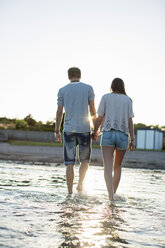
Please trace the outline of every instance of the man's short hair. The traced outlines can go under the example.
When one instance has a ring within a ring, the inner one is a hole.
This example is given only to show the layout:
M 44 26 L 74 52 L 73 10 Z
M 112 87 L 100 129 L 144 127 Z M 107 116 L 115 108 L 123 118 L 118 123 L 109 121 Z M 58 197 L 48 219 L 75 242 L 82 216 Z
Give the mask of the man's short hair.
M 76 67 L 73 67 L 69 69 L 68 72 L 68 77 L 69 79 L 74 78 L 81 78 L 81 70 L 80 69 Z

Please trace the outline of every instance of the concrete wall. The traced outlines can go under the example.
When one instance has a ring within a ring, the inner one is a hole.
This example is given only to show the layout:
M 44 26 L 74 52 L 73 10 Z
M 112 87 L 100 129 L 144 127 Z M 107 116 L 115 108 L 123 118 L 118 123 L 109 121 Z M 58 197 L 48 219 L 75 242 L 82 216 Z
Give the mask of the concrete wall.
M 52 132 L 33 131 L 29 131 L 15 130 L 0 130 L 0 141 L 17 140 L 37 141 L 40 142 L 54 142 L 55 140 L 54 133 Z M 100 137 L 99 135 L 97 142 L 92 142 L 95 144 L 99 144 L 101 135 Z
M 8 139 L 8 131 L 6 130 L 0 130 L 0 141 L 7 141 Z
M 53 142 L 55 141 L 54 134 L 53 132 L 49 132 L 31 131 L 13 130 L 0 130 L 0 141 L 15 140 L 26 140 L 30 141 L 47 142 Z

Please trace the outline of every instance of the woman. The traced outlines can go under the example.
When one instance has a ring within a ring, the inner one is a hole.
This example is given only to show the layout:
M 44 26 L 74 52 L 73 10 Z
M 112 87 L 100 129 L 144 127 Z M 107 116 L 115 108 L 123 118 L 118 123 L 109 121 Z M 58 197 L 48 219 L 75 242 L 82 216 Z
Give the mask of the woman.
M 119 78 L 115 78 L 112 82 L 111 87 L 111 93 L 106 94 L 102 97 L 97 113 L 98 113 L 98 117 L 95 124 L 93 136 L 93 140 L 97 140 L 98 130 L 103 122 L 103 133 L 101 139 L 102 152 L 103 156 L 104 166 L 104 175 L 110 201 L 114 201 L 114 192 L 115 194 L 120 181 L 121 173 L 121 165 L 126 151 L 128 147 L 128 142 L 129 138 L 128 135 L 130 135 L 130 151 L 134 150 L 134 139 L 133 124 L 132 117 L 134 116 L 132 108 L 132 100 L 126 95 L 125 88 L 123 80 Z M 113 159 L 114 161 L 114 176 L 112 179 Z

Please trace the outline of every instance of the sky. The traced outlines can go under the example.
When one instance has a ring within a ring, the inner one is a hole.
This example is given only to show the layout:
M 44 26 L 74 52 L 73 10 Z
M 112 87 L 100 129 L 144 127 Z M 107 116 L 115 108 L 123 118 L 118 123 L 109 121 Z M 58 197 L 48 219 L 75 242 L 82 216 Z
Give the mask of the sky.
M 110 91 L 110 85 L 115 76 L 124 79 L 126 91 L 133 101 L 134 119 L 134 123 L 143 123 L 149 125 L 156 125 L 165 126 L 164 101 L 165 91 L 165 0 L 0 0 L 0 117 L 17 118 L 22 119 L 29 114 L 32 114 L 33 118 L 44 122 L 53 120 L 56 116 L 57 104 L 57 94 L 59 89 L 69 82 L 67 75 L 68 68 L 75 66 L 80 68 L 82 72 L 82 82 L 92 85 L 95 92 L 95 101 L 97 109 L 102 96 Z

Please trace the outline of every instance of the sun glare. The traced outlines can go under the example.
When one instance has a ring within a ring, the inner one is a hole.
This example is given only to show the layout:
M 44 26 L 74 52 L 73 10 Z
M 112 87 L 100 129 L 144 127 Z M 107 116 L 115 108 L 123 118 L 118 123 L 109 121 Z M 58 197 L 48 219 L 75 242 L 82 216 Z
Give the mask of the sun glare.
M 89 118 L 88 118 L 90 122 L 90 126 L 93 130 L 93 125 L 92 118 L 90 115 Z

